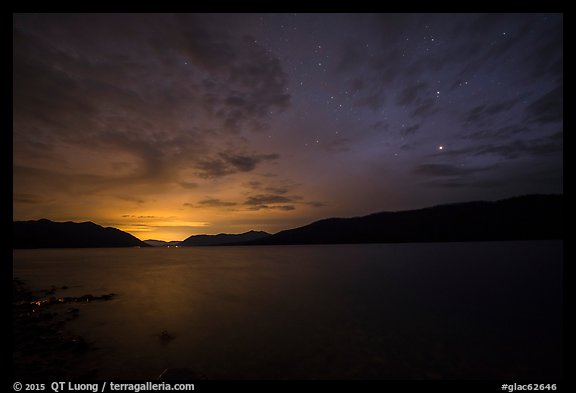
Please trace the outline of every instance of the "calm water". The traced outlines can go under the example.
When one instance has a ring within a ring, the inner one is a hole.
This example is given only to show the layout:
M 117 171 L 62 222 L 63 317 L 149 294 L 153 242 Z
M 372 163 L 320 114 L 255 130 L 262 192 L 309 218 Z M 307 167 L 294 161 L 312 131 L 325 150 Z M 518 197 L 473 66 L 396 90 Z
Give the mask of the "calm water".
M 13 273 L 36 289 L 66 285 L 70 287 L 62 296 L 119 293 L 117 300 L 82 305 L 80 317 L 66 326 L 95 344 L 99 349 L 86 354 L 86 362 L 100 370 L 100 378 L 156 378 L 166 367 L 188 367 L 211 378 L 257 379 L 344 378 L 422 379 L 427 378 L 459 378 L 492 379 L 552 378 L 561 377 L 562 289 L 562 241 L 468 243 L 304 246 L 219 247 L 195 248 L 14 250 Z M 166 344 L 156 336 L 165 328 L 176 337 Z

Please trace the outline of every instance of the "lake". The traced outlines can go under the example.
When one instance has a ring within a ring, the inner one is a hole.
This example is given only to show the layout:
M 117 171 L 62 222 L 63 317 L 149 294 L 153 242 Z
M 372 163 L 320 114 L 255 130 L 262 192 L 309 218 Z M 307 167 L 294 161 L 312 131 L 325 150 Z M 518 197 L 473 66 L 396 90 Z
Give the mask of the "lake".
M 563 241 L 556 241 L 507 242 L 221 247 L 173 248 L 13 250 L 13 274 L 35 289 L 68 286 L 61 296 L 118 293 L 117 299 L 80 305 L 80 317 L 65 326 L 99 348 L 84 355 L 86 363 L 98 369 L 102 379 L 154 379 L 167 367 L 187 367 L 212 379 L 508 379 L 556 379 L 562 376 L 562 321 Z M 165 329 L 175 336 L 170 342 L 160 340 L 158 334 Z

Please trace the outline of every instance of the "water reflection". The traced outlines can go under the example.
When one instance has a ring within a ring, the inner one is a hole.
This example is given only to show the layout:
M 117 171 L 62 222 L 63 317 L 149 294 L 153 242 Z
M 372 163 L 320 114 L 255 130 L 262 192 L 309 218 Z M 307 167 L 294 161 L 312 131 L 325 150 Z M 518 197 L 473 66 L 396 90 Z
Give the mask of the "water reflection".
M 97 344 L 100 349 L 87 355 L 87 361 L 97 368 L 102 378 L 154 378 L 167 368 L 187 368 L 212 378 L 332 378 L 471 378 L 552 378 L 560 374 L 562 270 L 562 242 L 518 242 L 388 245 L 235 247 L 134 249 L 14 250 L 14 273 L 36 288 L 68 286 L 69 297 L 92 293 L 118 293 L 116 299 L 82 308 L 81 317 L 70 323 L 70 328 Z

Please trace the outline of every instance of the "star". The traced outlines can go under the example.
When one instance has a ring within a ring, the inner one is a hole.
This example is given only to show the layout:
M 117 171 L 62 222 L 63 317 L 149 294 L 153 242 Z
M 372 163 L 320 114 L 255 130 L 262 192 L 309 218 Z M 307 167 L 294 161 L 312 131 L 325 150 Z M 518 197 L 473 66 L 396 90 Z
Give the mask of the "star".
M 443 150 L 444 148 L 443 144 L 442 146 L 441 144 L 439 147 L 438 145 L 438 150 Z

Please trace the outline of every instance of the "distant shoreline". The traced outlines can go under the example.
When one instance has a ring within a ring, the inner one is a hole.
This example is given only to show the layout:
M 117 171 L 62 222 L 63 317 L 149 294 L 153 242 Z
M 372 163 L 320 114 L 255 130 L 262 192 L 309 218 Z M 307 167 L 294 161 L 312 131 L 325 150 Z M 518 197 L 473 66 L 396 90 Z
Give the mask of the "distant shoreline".
M 290 244 L 230 244 L 210 245 L 196 246 L 174 247 L 147 247 L 143 248 L 137 247 L 84 247 L 76 248 L 72 247 L 52 248 L 13 248 L 13 251 L 20 250 L 26 251 L 30 250 L 79 250 L 102 249 L 127 250 L 132 249 L 155 250 L 159 249 L 182 250 L 192 250 L 196 248 L 215 248 L 222 247 L 227 248 L 238 247 L 242 248 L 249 247 L 287 247 L 292 246 L 296 247 L 301 246 L 349 246 L 372 245 L 382 245 L 435 244 L 454 244 L 477 243 L 492 243 L 496 242 L 500 243 L 509 242 L 537 242 L 560 241 L 565 241 L 560 237 L 559 239 L 516 239 L 508 240 L 504 239 L 498 240 L 473 240 L 451 241 L 416 241 L 410 242 L 366 243 L 312 243 Z
M 194 235 L 180 242 L 142 241 L 130 234 L 114 228 L 105 228 L 91 222 L 78 223 L 70 222 L 54 222 L 47 220 L 13 222 L 13 249 L 62 248 L 155 247 L 180 247 L 248 245 L 361 244 L 500 241 L 563 239 L 563 194 L 551 195 L 528 195 L 491 202 L 479 201 L 441 205 L 415 210 L 376 213 L 361 217 L 324 219 L 301 227 L 286 230 L 273 234 L 254 230 L 240 234 Z

